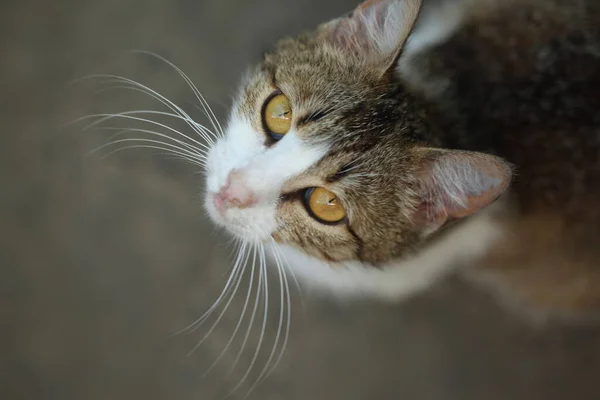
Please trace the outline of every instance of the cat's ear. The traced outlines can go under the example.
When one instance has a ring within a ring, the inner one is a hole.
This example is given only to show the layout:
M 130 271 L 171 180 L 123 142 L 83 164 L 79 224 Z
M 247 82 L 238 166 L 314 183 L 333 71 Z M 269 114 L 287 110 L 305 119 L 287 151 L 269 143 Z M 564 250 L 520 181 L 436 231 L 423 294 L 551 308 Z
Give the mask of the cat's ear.
M 424 149 L 424 156 L 419 173 L 421 203 L 417 212 L 417 222 L 435 228 L 450 220 L 463 218 L 478 212 L 492 203 L 508 189 L 512 176 L 512 169 L 509 163 L 498 157 L 482 153 L 453 150 L 429 149 Z
M 319 32 L 320 39 L 364 59 L 368 62 L 387 68 L 396 60 L 414 25 L 420 10 L 422 0 L 366 0 L 361 4 L 348 16 L 336 19 L 321 26 Z

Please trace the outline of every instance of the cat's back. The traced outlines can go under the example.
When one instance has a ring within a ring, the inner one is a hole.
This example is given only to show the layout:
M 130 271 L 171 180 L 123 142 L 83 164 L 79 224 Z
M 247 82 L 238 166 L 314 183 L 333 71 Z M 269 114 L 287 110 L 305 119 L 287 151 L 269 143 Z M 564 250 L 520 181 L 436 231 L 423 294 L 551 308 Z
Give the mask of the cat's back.
M 465 20 L 448 41 L 426 52 L 416 63 L 434 83 L 440 76 L 451 82 L 451 87 L 440 98 L 440 102 L 451 103 L 451 110 L 467 120 L 467 132 L 455 132 L 456 137 L 448 136 L 447 141 L 455 140 L 455 144 L 495 148 L 498 137 L 511 136 L 506 130 L 539 127 L 571 126 L 577 128 L 584 126 L 599 126 L 600 88 L 600 8 L 595 0 L 463 0 L 464 4 L 475 4 L 466 13 Z
M 450 119 L 456 118 L 458 129 L 442 130 L 442 141 L 445 146 L 495 153 L 510 161 L 517 169 L 510 200 L 514 217 L 510 221 L 507 238 L 481 266 L 489 272 L 501 274 L 526 298 L 544 307 L 572 309 L 600 307 L 600 130 L 600 7 L 595 0 L 475 0 L 466 20 L 448 41 L 416 59 L 416 63 L 431 79 L 450 82 L 448 90 L 438 97 Z
M 457 110 L 465 118 L 465 129 L 452 139 L 457 145 L 497 153 L 515 164 L 517 168 L 516 188 L 520 191 L 521 204 L 523 208 L 546 205 L 567 212 L 572 205 L 581 214 L 582 204 L 570 204 L 585 198 L 600 200 L 600 88 L 600 9 L 595 1 L 526 0 L 522 1 L 505 0 L 488 11 L 475 16 L 449 43 L 440 50 L 456 85 L 454 98 Z

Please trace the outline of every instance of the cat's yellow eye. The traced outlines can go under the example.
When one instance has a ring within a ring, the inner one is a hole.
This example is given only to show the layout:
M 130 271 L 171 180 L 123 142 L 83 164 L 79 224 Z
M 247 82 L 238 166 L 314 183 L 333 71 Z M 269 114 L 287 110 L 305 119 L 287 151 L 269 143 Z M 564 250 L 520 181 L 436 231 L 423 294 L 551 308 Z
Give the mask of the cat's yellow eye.
M 305 200 L 306 206 L 312 216 L 322 222 L 329 223 L 336 223 L 342 221 L 345 217 L 345 211 L 343 206 L 335 194 L 328 190 L 320 187 L 318 187 L 307 190 Z
M 279 139 L 290 130 L 292 121 L 292 108 L 289 99 L 283 94 L 277 94 L 268 99 L 263 111 L 263 123 L 268 131 L 275 140 Z

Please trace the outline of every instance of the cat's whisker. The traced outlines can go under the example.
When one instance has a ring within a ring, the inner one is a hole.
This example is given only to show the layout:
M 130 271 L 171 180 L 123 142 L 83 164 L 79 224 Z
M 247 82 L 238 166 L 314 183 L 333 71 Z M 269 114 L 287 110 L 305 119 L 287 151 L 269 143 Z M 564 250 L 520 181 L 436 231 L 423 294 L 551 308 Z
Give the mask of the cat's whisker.
M 90 75 L 84 79 L 109 79 L 116 80 L 117 83 L 126 83 L 134 87 L 126 87 L 143 93 L 157 100 L 184 118 L 190 127 L 199 134 L 202 135 L 201 132 L 208 133 L 216 138 L 216 134 L 205 127 L 195 122 L 193 124 L 188 121 L 194 121 L 183 109 L 167 98 L 163 95 L 144 85 L 134 80 L 117 75 L 105 74 L 99 74 L 95 75 Z
M 203 151 L 207 151 L 211 148 L 208 145 L 197 141 L 195 141 L 179 131 L 169 126 L 156 121 L 144 118 L 138 117 L 134 115 L 129 115 L 136 112 L 123 112 L 125 113 L 105 114 L 95 114 L 87 116 L 86 118 L 98 118 L 98 119 L 90 123 L 83 128 L 84 131 L 88 130 L 101 124 L 107 121 L 115 119 L 121 119 L 133 121 L 142 122 L 161 127 L 178 135 L 192 141 L 203 148 Z
M 172 160 L 179 160 L 189 162 L 200 167 L 204 169 L 204 165 L 189 158 L 185 156 L 179 155 L 169 154 L 168 152 L 166 153 L 156 153 L 163 156 L 165 156 L 165 159 Z M 192 174 L 195 174 L 199 171 L 197 171 Z
M 236 280 L 239 275 L 245 271 L 245 264 L 243 264 L 238 261 L 241 256 L 241 248 L 247 243 L 242 240 L 236 238 L 236 242 L 239 246 L 235 256 L 232 261 L 232 266 L 229 271 L 231 271 L 230 276 L 234 276 L 234 279 L 228 287 L 224 288 L 222 295 L 221 301 L 225 300 L 234 290 L 236 285 Z M 192 332 L 198 329 L 198 326 L 192 330 Z M 215 303 L 215 309 L 219 305 Z M 203 322 L 199 320 L 200 323 L 204 323 Z
M 285 310 L 285 292 L 284 277 L 282 269 L 280 264 L 276 262 L 277 271 L 279 280 L 279 291 L 280 295 L 279 316 L 279 320 L 275 338 L 273 346 L 268 358 L 266 362 L 264 367 L 259 374 L 255 382 L 251 387 L 248 392 L 248 394 L 252 392 L 256 386 L 262 379 L 268 371 L 271 364 L 276 353 L 280 338 L 283 325 Z
M 121 139 L 114 140 L 98 147 L 92 150 L 91 155 L 112 146 L 122 143 L 133 142 L 137 142 L 158 144 L 174 150 L 181 155 L 185 155 L 191 159 L 202 163 L 205 161 L 205 157 L 183 147 L 173 144 L 159 140 L 150 139 L 146 138 L 127 138 Z
M 220 129 L 215 136 L 216 139 L 222 138 L 226 135 L 225 134 L 220 125 L 218 125 L 218 129 Z M 210 119 L 206 111 L 203 107 L 198 105 L 199 104 L 192 103 L 193 106 L 197 109 L 201 111 Z
M 256 349 L 249 365 L 245 373 L 237 384 L 224 398 L 229 398 L 232 394 L 236 392 L 247 379 L 254 367 L 260 353 L 264 339 L 268 314 L 268 285 L 266 259 L 263 245 L 259 243 L 258 245 L 259 251 L 259 258 L 260 272 L 263 276 L 264 282 L 263 291 L 264 289 L 264 309 L 263 320 L 260 334 Z
M 137 50 L 133 52 L 135 52 L 152 56 L 161 60 L 173 68 L 186 82 L 192 90 L 198 99 L 201 103 L 204 110 L 207 116 L 210 120 L 213 126 L 217 132 L 224 136 L 223 130 L 219 122 L 207 101 L 201 93 L 188 75 L 184 73 L 181 69 L 171 62 L 162 56 L 152 52 L 141 50 Z
M 288 280 L 285 268 L 281 265 L 278 267 L 281 268 L 283 276 L 285 289 L 287 306 L 287 318 L 285 334 L 284 338 L 279 355 L 272 367 L 263 380 L 266 380 L 275 370 L 281 361 L 285 353 L 289 339 L 290 330 L 291 324 L 291 300 L 290 289 Z M 278 258 L 278 264 L 280 261 Z
M 251 294 L 253 290 L 254 277 L 255 273 L 255 265 L 257 250 L 256 246 L 252 246 L 252 266 L 250 272 L 250 280 L 248 285 L 248 289 L 244 304 L 241 313 L 240 317 L 233 332 L 224 348 L 220 354 L 203 375 L 203 378 L 207 376 L 221 360 L 231 345 L 237 334 L 241 326 L 245 316 L 250 300 Z M 246 265 L 243 267 L 246 268 Z
M 280 335 L 280 329 L 284 314 L 287 314 L 284 338 L 278 355 L 275 361 L 269 369 L 269 361 L 266 363 L 265 368 L 250 391 L 261 382 L 267 379 L 274 371 L 282 360 L 284 354 L 288 344 L 291 322 L 291 298 L 289 285 L 286 272 L 282 262 L 280 250 L 276 249 L 277 243 L 273 240 L 272 244 L 276 266 L 280 275 L 280 284 L 283 284 L 281 295 L 280 327 L 278 328 L 277 339 L 272 350 L 276 349 Z M 285 305 L 285 313 L 283 313 L 284 307 Z M 285 293 L 285 301 L 283 298 Z
M 232 243 L 238 244 L 242 242 L 243 242 L 243 240 L 236 237 L 233 237 L 233 238 L 229 240 L 225 243 L 225 248 L 229 247 Z M 234 265 L 232 262 L 231 265 L 227 269 L 223 271 L 222 276 L 224 276 L 228 274 L 233 270 Z M 209 194 L 205 192 L 201 195 L 205 198 L 203 199 L 206 200 L 206 198 Z
M 103 130 L 120 130 L 109 138 L 110 142 L 111 141 L 127 133 L 132 132 L 138 132 L 160 137 L 171 140 L 181 146 L 185 146 L 185 148 L 179 147 L 175 147 L 183 151 L 188 151 L 192 153 L 194 157 L 200 160 L 206 160 L 206 155 L 200 150 L 196 148 L 190 144 L 172 137 L 159 132 L 154 131 L 145 129 L 135 128 L 128 128 L 124 129 L 117 127 L 100 127 L 96 129 Z M 172 143 L 166 142 L 161 142 L 168 145 L 173 145 Z
M 236 261 L 236 270 L 238 270 L 235 286 L 232 292 L 222 310 L 213 324 L 200 341 L 194 347 L 188 354 L 188 356 L 192 355 L 208 338 L 216 328 L 228 309 L 234 298 L 238 290 L 244 275 L 245 269 L 245 265 L 247 262 L 250 252 L 247 252 L 247 244 L 245 241 L 240 251 L 238 259 Z M 203 324 L 201 323 L 192 329 L 192 333 L 199 328 Z M 243 262 L 240 261 L 244 258 Z
M 119 85 L 97 90 L 96 92 L 99 93 L 109 90 L 116 89 L 126 89 L 140 92 L 158 101 L 181 116 L 185 121 L 193 121 L 191 117 L 180 107 L 163 95 L 136 81 L 125 77 L 107 74 L 98 74 L 94 75 L 90 75 L 81 79 L 101 79 L 100 84 L 119 84 Z
M 121 146 L 101 156 L 101 159 L 105 159 L 117 153 L 127 150 L 137 149 L 142 148 L 158 150 L 164 151 L 168 154 L 184 157 L 189 161 L 204 168 L 205 166 L 205 162 L 184 152 L 165 146 L 146 144 L 137 144 L 135 145 Z M 149 139 L 125 139 L 122 141 L 149 142 L 158 142 L 156 141 L 152 141 Z M 116 144 L 120 141 L 116 141 L 110 144 L 111 146 Z M 96 149 L 96 153 L 97 152 L 103 149 Z
M 207 173 L 205 169 L 200 170 L 195 172 L 193 172 L 193 175 L 205 174 Z
M 288 262 L 278 243 L 273 239 L 272 240 L 273 251 L 277 253 L 285 271 L 286 269 L 291 275 L 295 285 L 299 293 L 301 306 L 304 311 L 305 305 L 304 299 L 303 292 L 296 275 L 293 268 L 290 267 Z
M 162 123 L 148 119 L 120 113 L 118 114 L 96 114 L 88 116 L 92 118 L 99 118 L 95 121 L 90 123 L 83 128 L 83 130 L 88 130 L 101 124 L 107 121 L 114 119 L 122 119 L 134 121 L 142 122 L 157 126 L 165 129 L 187 139 L 191 139 L 187 136 L 176 129 Z M 195 148 L 193 149 L 199 153 L 197 154 L 203 154 L 210 149 L 206 144 L 191 140 L 202 148 Z M 175 139 L 169 136 L 166 136 L 173 140 Z M 138 128 L 130 128 L 133 129 L 140 129 Z
M 214 140 L 218 136 L 205 126 L 192 119 L 190 116 L 183 112 L 181 108 L 177 106 L 177 109 L 172 105 L 163 100 L 154 94 L 145 89 L 140 88 L 128 83 L 116 80 L 102 82 L 106 84 L 113 83 L 120 83 L 120 85 L 115 85 L 97 90 L 96 93 L 101 93 L 106 91 L 119 89 L 124 90 L 129 90 L 139 92 L 155 99 L 173 111 L 177 113 L 170 116 L 176 116 L 186 123 L 189 126 L 200 136 L 206 141 L 211 144 L 214 144 Z M 165 113 L 165 115 L 172 114 L 170 113 Z
M 172 149 L 165 147 L 150 145 L 132 145 L 130 146 L 124 146 L 110 152 L 102 156 L 101 159 L 105 159 L 117 153 L 127 150 L 142 148 L 160 150 L 184 157 L 189 161 L 196 165 L 201 166 L 199 167 L 205 168 L 205 164 L 200 161 L 195 159 L 189 158 L 184 154 L 176 151 Z
M 191 173 L 191 175 L 196 175 L 199 173 L 204 172 L 205 166 L 187 157 L 179 155 L 175 155 L 167 153 L 159 153 L 157 154 L 165 156 L 165 159 L 169 160 L 173 160 L 184 161 L 189 162 L 202 168 L 201 170 L 197 171 Z
M 186 121 L 184 117 L 176 114 L 162 111 L 152 110 L 134 110 L 130 111 L 126 111 L 117 114 L 124 115 L 145 115 L 145 114 L 165 116 Z M 194 139 L 188 135 L 179 132 L 179 134 L 195 144 L 202 145 L 202 143 Z M 92 118 L 98 118 L 98 115 L 90 115 L 78 119 L 73 122 L 75 123 Z M 151 123 L 150 120 L 145 121 L 146 122 Z M 196 123 L 195 121 L 191 121 L 192 123 Z M 214 142 L 209 142 L 210 145 Z
M 217 298 L 205 313 L 193 322 L 179 331 L 175 332 L 172 336 L 175 336 L 190 330 L 207 319 L 218 307 L 220 303 L 229 293 L 237 275 L 238 270 L 234 268 L 231 273 L 227 281 L 220 294 Z M 235 240 L 237 247 L 238 245 L 236 259 L 239 259 L 240 255 L 241 247 L 243 243 L 238 239 Z
M 263 294 L 263 281 L 264 277 L 262 271 L 261 266 L 259 263 L 258 278 L 258 283 L 256 293 L 256 297 L 254 303 L 253 309 L 247 329 L 243 340 L 240 348 L 227 374 L 228 375 L 233 371 L 238 363 L 249 338 L 253 325 L 258 309 L 261 294 Z M 252 266 L 252 270 L 254 271 L 255 266 L 257 259 L 257 254 L 259 257 L 258 249 L 259 248 L 255 247 L 255 251 L 253 255 Z

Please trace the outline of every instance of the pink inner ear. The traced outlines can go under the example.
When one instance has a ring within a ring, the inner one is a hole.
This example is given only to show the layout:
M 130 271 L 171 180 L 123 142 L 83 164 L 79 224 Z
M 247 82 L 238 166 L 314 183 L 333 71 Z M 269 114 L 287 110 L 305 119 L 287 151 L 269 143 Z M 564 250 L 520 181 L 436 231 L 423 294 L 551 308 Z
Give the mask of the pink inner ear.
M 474 214 L 491 204 L 507 190 L 510 184 L 512 173 L 510 166 L 503 160 L 495 156 L 479 153 L 430 149 L 421 178 L 423 193 L 422 201 L 418 209 L 419 218 L 429 223 L 437 223 L 441 224 L 450 219 L 457 219 L 466 217 Z
M 360 4 L 350 16 L 336 19 L 322 26 L 320 36 L 323 40 L 362 57 L 374 63 L 386 64 L 397 55 L 407 38 L 416 20 L 421 4 L 421 0 L 367 0 Z
M 357 5 L 357 9 L 365 9 L 370 7 L 378 3 L 381 3 L 387 0 L 366 0 L 358 6 Z
M 486 207 L 495 201 L 505 191 L 498 188 L 502 187 L 500 184 L 497 188 L 488 191 L 476 196 L 465 196 L 464 205 L 458 207 L 450 202 L 446 208 L 446 212 L 449 218 L 456 219 L 463 218 L 472 215 Z

